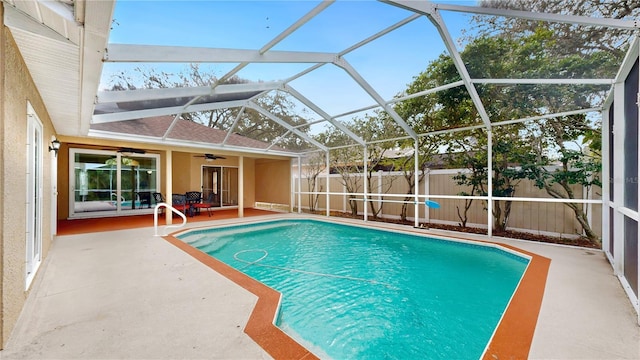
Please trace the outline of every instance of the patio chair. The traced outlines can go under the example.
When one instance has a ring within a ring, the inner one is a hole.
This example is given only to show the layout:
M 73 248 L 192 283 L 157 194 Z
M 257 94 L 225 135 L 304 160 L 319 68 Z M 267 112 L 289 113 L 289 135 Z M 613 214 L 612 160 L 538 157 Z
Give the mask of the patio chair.
M 151 207 L 151 192 L 146 191 L 142 191 L 137 193 L 137 197 L 140 203 L 139 208 L 143 208 L 146 204 L 147 209 Z
M 180 211 L 184 214 L 192 217 L 192 213 L 190 205 L 186 202 L 186 196 L 183 194 L 172 194 L 172 205 L 176 210 Z
M 202 200 L 202 193 L 198 191 L 189 191 L 185 193 L 186 201 L 186 202 L 189 206 L 193 214 L 194 213 L 200 213 L 200 209 L 197 204 L 200 204 Z
M 162 194 L 158 192 L 153 192 L 155 193 L 152 193 L 153 198 L 156 205 L 159 203 L 164 203 L 165 201 L 165 200 Z M 163 207 L 162 206 L 159 210 L 160 214 L 164 214 L 165 208 Z
M 216 206 L 215 205 L 213 201 L 214 194 L 210 193 L 207 199 L 207 201 L 204 201 L 199 203 L 195 203 L 193 206 L 198 209 L 198 211 L 201 209 L 206 209 L 209 217 L 211 217 L 212 213 L 211 209 Z

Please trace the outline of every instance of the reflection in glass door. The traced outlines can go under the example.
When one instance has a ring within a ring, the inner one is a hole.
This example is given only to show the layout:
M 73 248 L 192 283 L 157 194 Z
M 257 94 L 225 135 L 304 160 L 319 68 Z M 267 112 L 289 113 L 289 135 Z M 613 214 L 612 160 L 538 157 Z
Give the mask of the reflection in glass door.
M 220 177 L 222 169 L 221 167 L 203 166 L 202 171 L 202 183 L 203 199 L 208 203 L 210 203 L 217 207 L 221 206 L 220 190 L 221 179 Z
M 137 156 L 120 156 L 121 190 L 120 194 L 121 208 L 134 210 L 139 209 L 152 208 L 151 194 L 157 191 L 156 166 L 156 159 L 152 158 Z
M 222 176 L 223 174 L 222 189 L 221 194 L 223 206 L 238 206 L 238 168 L 223 168 Z

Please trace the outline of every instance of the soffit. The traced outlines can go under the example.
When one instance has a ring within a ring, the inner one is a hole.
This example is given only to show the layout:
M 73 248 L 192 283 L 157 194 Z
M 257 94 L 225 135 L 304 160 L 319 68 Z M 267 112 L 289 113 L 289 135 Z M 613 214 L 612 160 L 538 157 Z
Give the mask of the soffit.
M 76 0 L 49 1 L 4 0 L 4 23 L 9 28 L 50 116 L 56 133 L 70 136 L 86 135 L 89 125 L 82 127 L 82 116 L 92 113 L 102 65 L 101 58 L 107 41 L 114 0 L 84 2 Z M 84 11 L 90 9 L 90 15 L 85 20 Z

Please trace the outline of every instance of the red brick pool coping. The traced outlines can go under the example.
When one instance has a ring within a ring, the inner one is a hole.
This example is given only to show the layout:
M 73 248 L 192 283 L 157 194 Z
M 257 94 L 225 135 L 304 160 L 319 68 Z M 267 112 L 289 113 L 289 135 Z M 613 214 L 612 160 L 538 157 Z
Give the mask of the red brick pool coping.
M 481 242 L 495 244 L 530 256 L 531 260 L 498 326 L 482 359 L 490 360 L 510 358 L 523 359 L 528 357 L 543 297 L 549 267 L 551 260 L 545 257 L 509 245 L 488 241 L 471 240 Z M 273 323 L 280 301 L 280 293 L 174 237 L 170 235 L 163 238 L 169 242 L 220 274 L 257 296 L 258 300 L 243 331 L 275 359 L 317 359 L 319 358 L 290 337 Z M 447 238 L 470 241 L 464 238 L 452 236 L 441 236 Z

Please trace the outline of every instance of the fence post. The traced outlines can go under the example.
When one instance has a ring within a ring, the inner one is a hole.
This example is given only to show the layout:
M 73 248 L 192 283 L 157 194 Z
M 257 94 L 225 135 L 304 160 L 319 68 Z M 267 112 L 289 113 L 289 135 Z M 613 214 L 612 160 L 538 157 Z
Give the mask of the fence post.
M 426 196 L 430 195 L 430 188 L 429 188 L 431 172 L 429 168 L 425 169 L 424 184 L 424 193 Z M 430 209 L 429 207 L 425 205 L 425 221 L 426 223 L 430 222 Z
M 492 156 L 493 158 L 492 149 L 492 131 L 489 127 L 487 130 L 487 157 L 488 165 L 487 177 L 488 187 L 487 185 L 488 193 L 488 199 L 487 206 L 488 216 L 487 223 L 488 227 L 487 232 L 488 237 L 492 237 L 493 209 L 493 193 L 492 195 L 493 187 L 493 171 Z
M 588 203 L 586 204 L 582 204 L 583 208 L 583 211 L 586 211 L 587 215 L 587 220 L 593 231 L 592 210 L 594 209 L 592 208 L 593 204 L 592 203 Z M 592 192 L 593 191 L 589 191 L 589 187 L 585 186 L 583 186 L 583 199 L 591 200 L 593 199 Z M 589 177 L 588 181 L 591 182 L 593 178 Z M 585 235 L 585 232 L 583 228 L 582 235 Z
M 383 211 L 382 192 L 382 184 L 383 174 L 382 170 L 378 170 L 378 187 L 377 191 L 378 197 L 378 202 L 379 216 L 382 217 L 383 215 Z
M 418 181 L 419 177 L 418 173 L 419 169 L 419 147 L 418 140 L 416 137 L 414 140 L 414 227 L 419 227 L 419 208 L 420 210 L 419 201 L 419 185 Z
M 329 196 L 330 192 L 330 163 L 329 152 L 327 149 L 326 154 L 326 205 L 326 216 L 329 217 L 330 215 L 330 200 Z
M 342 188 L 343 198 L 343 212 L 346 212 L 347 210 L 347 191 L 346 186 L 347 185 L 343 184 L 343 190 Z
M 364 210 L 363 218 L 365 222 L 368 220 L 368 211 L 367 207 L 368 203 L 368 190 L 369 192 L 368 185 L 368 150 L 366 145 L 364 145 L 364 173 L 363 171 L 364 179 L 364 187 L 363 185 L 364 193 L 364 199 L 363 212 Z

